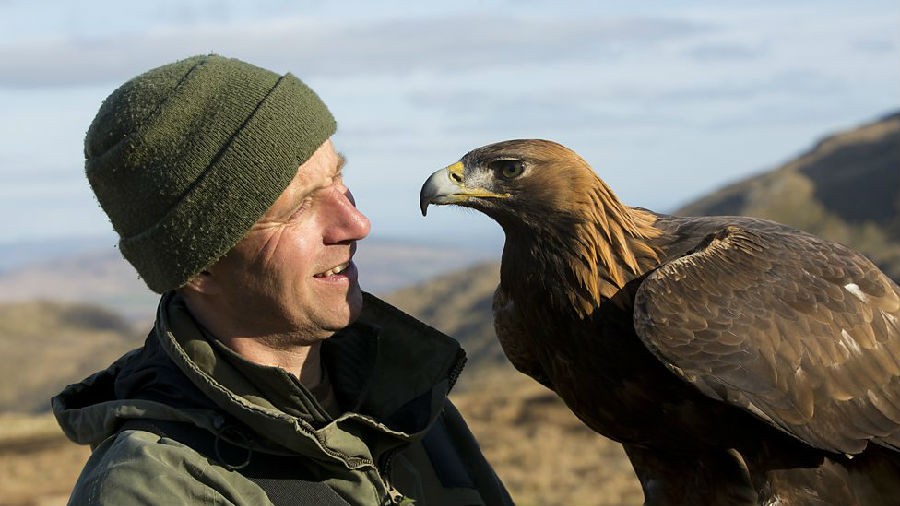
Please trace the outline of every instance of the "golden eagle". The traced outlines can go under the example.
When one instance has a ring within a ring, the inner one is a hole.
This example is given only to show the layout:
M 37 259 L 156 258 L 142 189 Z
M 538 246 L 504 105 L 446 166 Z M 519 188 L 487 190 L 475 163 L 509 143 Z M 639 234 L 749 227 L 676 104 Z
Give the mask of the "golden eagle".
M 510 140 L 475 149 L 456 163 L 434 173 L 421 188 L 420 201 L 423 216 L 429 204 L 476 208 L 497 222 L 505 232 L 500 281 L 493 302 L 495 333 L 514 367 L 555 391 L 578 417 L 592 429 L 623 444 L 643 488 L 647 504 L 720 505 L 724 504 L 839 505 L 900 504 L 900 288 L 866 258 L 846 247 L 772 221 L 742 217 L 674 217 L 622 204 L 582 158 L 564 146 L 545 140 Z

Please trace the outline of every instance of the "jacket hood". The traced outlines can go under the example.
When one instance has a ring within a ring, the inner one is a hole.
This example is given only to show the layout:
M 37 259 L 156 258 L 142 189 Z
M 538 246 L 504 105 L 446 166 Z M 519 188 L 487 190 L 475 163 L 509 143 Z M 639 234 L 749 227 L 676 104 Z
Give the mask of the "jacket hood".
M 125 420 L 146 419 L 188 422 L 218 434 L 233 423 L 252 428 L 253 434 L 244 441 L 250 447 L 272 453 L 303 453 L 338 462 L 351 469 L 372 464 L 382 452 L 422 436 L 438 416 L 466 358 L 457 342 L 366 292 L 359 321 L 322 343 L 322 360 L 345 413 L 333 420 L 320 408 L 311 393 L 281 369 L 270 368 L 296 401 L 289 413 L 272 405 L 261 390 L 236 368 L 227 348 L 206 336 L 190 316 L 180 295 L 171 291 L 161 298 L 156 323 L 142 348 L 131 351 L 104 370 L 66 388 L 52 399 L 53 412 L 67 436 L 75 442 L 95 446 L 116 432 Z

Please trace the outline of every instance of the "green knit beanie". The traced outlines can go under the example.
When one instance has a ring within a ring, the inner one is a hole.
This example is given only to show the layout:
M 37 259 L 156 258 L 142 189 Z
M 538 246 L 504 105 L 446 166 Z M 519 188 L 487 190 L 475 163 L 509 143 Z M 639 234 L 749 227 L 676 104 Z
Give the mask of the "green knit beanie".
M 126 82 L 103 102 L 85 137 L 85 171 L 94 193 L 120 238 L 119 247 L 124 257 L 134 266 L 149 288 L 160 293 L 182 286 L 189 278 L 207 268 L 230 250 L 277 199 L 302 165 L 336 130 L 335 120 L 319 97 L 291 73 L 282 76 L 239 60 L 203 54 L 156 68 Z

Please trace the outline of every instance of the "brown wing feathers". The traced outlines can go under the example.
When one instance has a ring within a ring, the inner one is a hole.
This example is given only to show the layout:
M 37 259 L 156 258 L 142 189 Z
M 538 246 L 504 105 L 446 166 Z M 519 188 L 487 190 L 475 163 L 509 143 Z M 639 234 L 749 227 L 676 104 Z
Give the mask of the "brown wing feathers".
M 636 330 L 651 350 L 677 369 L 680 375 L 703 390 L 740 405 L 776 423 L 784 429 L 823 449 L 858 454 L 869 440 L 891 442 L 900 434 L 900 332 L 887 323 L 900 314 L 897 289 L 888 279 L 862 281 L 876 268 L 857 254 L 801 233 L 760 234 L 734 227 L 701 250 L 663 266 L 646 280 L 636 295 Z M 827 270 L 818 267 L 822 256 L 830 258 Z M 869 293 L 861 291 L 856 282 L 864 283 Z

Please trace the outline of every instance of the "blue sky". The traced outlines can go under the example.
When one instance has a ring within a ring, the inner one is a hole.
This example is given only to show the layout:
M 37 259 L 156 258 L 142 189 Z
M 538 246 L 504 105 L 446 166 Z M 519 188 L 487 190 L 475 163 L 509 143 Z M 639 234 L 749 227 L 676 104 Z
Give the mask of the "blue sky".
M 411 2 L 230 0 L 133 2 L 49 0 L 0 0 L 0 221 L 3 243 L 77 235 L 110 235 L 111 228 L 93 198 L 83 177 L 82 138 L 101 101 L 122 82 L 152 67 L 198 53 L 216 52 L 300 77 L 319 92 L 339 120 L 337 146 L 348 158 L 347 178 L 361 208 L 373 220 L 373 237 L 408 239 L 454 237 L 475 241 L 501 237 L 496 225 L 480 214 L 458 209 L 434 209 L 426 220 L 418 213 L 417 190 L 429 173 L 454 161 L 474 147 L 507 138 L 542 137 L 560 141 L 579 152 L 626 203 L 666 211 L 729 182 L 775 166 L 812 145 L 820 137 L 900 109 L 900 3 L 893 1 L 812 1 L 704 2 L 500 1 Z

